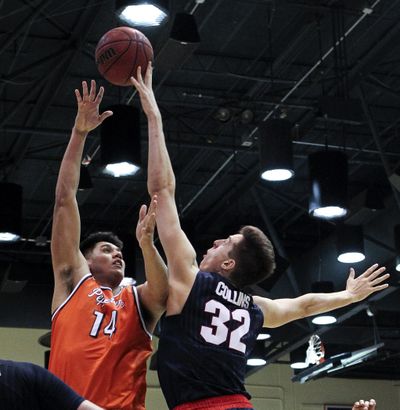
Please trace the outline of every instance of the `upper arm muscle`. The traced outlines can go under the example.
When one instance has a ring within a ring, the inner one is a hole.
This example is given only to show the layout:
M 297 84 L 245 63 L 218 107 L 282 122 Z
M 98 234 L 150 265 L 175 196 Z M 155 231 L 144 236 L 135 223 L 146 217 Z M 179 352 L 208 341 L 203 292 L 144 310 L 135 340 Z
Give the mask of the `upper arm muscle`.
M 56 204 L 54 209 L 53 220 L 51 244 L 51 252 L 55 283 L 53 299 L 53 311 L 68 296 L 71 290 L 88 271 L 87 261 L 79 250 L 80 230 L 80 222 L 77 204 L 75 199 L 62 204 Z
M 292 321 L 303 317 L 303 312 L 299 303 L 298 302 L 298 298 L 294 299 L 277 299 L 273 300 L 266 298 L 254 296 L 255 303 L 260 307 L 263 312 L 264 316 L 264 327 L 274 328 L 283 325 Z
M 169 274 L 171 280 L 176 280 L 182 283 L 188 283 L 191 288 L 194 278 L 194 273 L 197 267 L 195 250 L 188 239 L 186 235 L 181 228 L 177 211 L 174 199 L 167 191 L 157 193 L 158 200 L 157 215 L 157 227 L 161 242 L 167 258 Z

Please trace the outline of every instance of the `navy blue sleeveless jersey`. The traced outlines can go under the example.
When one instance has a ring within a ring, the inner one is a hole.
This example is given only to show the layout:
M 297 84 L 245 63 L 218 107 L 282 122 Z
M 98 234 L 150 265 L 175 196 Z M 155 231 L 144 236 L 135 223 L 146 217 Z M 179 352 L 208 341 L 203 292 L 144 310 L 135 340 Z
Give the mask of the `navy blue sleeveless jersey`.
M 263 315 L 259 307 L 254 304 L 251 296 L 241 291 L 219 274 L 199 271 L 181 314 L 164 317 L 161 323 L 161 330 L 157 361 L 160 384 L 169 408 L 191 401 L 231 394 L 242 394 L 249 398 L 249 394 L 245 391 L 244 382 L 247 359 L 253 348 L 258 334 L 263 326 Z
M 3 410 L 23 410 L 27 409 L 32 410 L 76 410 L 84 400 L 69 387 L 54 375 L 45 369 L 37 365 L 30 363 L 9 361 L 0 359 L 0 408 Z

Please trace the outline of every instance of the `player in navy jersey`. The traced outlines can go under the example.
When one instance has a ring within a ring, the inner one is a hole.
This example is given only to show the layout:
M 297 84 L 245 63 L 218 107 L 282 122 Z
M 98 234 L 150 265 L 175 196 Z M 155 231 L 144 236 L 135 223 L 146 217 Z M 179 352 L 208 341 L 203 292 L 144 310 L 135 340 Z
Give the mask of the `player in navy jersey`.
M 144 80 L 138 68 L 137 79 L 130 78 L 139 93 L 142 106 L 148 120 L 149 144 L 148 175 L 148 190 L 151 195 L 157 195 L 158 205 L 156 217 L 159 237 L 167 258 L 169 274 L 169 292 L 166 315 L 162 324 L 159 347 L 158 366 L 160 384 L 170 409 L 189 410 L 211 409 L 216 410 L 251 409 L 250 397 L 244 387 L 245 365 L 261 327 L 276 327 L 297 319 L 335 309 L 363 299 L 373 293 L 389 286 L 383 283 L 389 275 L 383 273 L 384 269 L 375 264 L 357 278 L 351 268 L 346 289 L 340 292 L 321 294 L 308 294 L 297 298 L 276 300 L 248 295 L 243 289 L 264 279 L 273 272 L 275 265 L 273 248 L 268 238 L 257 227 L 247 226 L 225 239 L 216 240 L 204 256 L 198 268 L 194 249 L 181 228 L 175 201 L 175 178 L 165 142 L 161 115 L 152 88 L 152 67 L 150 63 Z
M 1 402 L 0 407 L 3 410 L 51 410 L 55 409 L 60 410 L 102 410 L 102 408 L 87 400 L 76 393 L 53 374 L 41 367 L 31 363 L 10 361 L 0 359 L 0 398 Z

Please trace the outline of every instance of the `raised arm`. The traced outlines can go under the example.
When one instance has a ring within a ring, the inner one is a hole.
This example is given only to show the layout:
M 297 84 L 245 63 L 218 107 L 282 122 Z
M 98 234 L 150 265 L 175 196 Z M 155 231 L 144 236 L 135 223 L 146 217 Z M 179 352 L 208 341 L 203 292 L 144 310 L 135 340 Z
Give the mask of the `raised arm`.
M 55 284 L 52 305 L 52 312 L 64 301 L 80 278 L 88 272 L 88 267 L 85 259 L 79 250 L 80 234 L 80 217 L 76 197 L 80 173 L 80 167 L 85 141 L 88 133 L 102 123 L 104 119 L 113 114 L 108 110 L 99 116 L 99 106 L 103 96 L 104 90 L 102 86 L 96 95 L 96 83 L 92 81 L 89 93 L 87 84 L 84 80 L 82 84 L 82 95 L 79 90 L 75 90 L 78 110 L 71 136 L 60 167 L 56 188 L 52 230 L 51 247 L 52 260 Z
M 142 251 L 144 262 L 146 282 L 138 287 L 140 302 L 146 313 L 145 319 L 148 331 L 153 332 L 157 322 L 166 309 L 166 304 L 168 296 L 168 285 L 167 268 L 156 247 L 153 239 L 156 221 L 157 203 L 157 198 L 153 196 L 148 211 L 146 205 L 143 204 L 139 212 L 139 217 L 136 232 L 136 236 Z
M 378 264 L 374 264 L 356 279 L 353 267 L 350 271 L 345 290 L 337 292 L 327 293 L 309 293 L 293 299 L 277 299 L 273 300 L 255 296 L 254 299 L 255 303 L 259 305 L 264 314 L 264 327 L 268 327 L 272 328 L 280 326 L 298 319 L 334 310 L 362 300 L 366 298 L 373 293 L 380 291 L 388 287 L 388 283 L 382 283 L 389 278 L 390 274 L 383 274 L 385 267 L 378 268 Z
M 194 249 L 181 228 L 175 201 L 175 178 L 165 141 L 161 115 L 152 88 L 152 67 L 149 63 L 144 81 L 139 68 L 137 74 L 138 81 L 131 77 L 132 83 L 139 92 L 141 103 L 148 120 L 149 144 L 148 173 L 148 190 L 151 196 L 157 195 L 158 201 L 157 223 L 158 233 L 167 258 L 169 272 L 170 294 L 168 305 L 171 299 L 176 300 L 181 297 L 185 299 L 192 286 L 197 270 L 196 255 Z

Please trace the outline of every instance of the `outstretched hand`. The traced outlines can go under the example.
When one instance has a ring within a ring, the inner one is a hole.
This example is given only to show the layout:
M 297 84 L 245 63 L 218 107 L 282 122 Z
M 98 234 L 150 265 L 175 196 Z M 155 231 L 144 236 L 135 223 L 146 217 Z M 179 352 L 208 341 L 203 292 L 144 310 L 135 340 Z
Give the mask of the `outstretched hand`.
M 113 114 L 112 111 L 106 111 L 99 115 L 99 106 L 102 100 L 104 93 L 104 88 L 101 87 L 96 95 L 96 82 L 92 79 L 89 92 L 86 80 L 82 82 L 82 95 L 77 88 L 75 91 L 78 107 L 77 115 L 75 121 L 75 130 L 82 133 L 87 133 L 91 131 L 101 124 L 104 120 Z
M 374 399 L 370 399 L 372 400 L 366 401 L 362 400 L 355 402 L 352 408 L 352 410 L 375 410 L 376 408 L 376 403 Z
M 131 84 L 135 87 L 139 94 L 143 110 L 148 117 L 152 115 L 160 115 L 159 110 L 154 94 L 152 87 L 152 77 L 153 67 L 151 61 L 150 61 L 146 70 L 145 78 L 143 79 L 140 65 L 137 69 L 137 73 L 136 78 L 132 77 L 130 78 Z
M 148 209 L 146 205 L 142 205 L 139 212 L 139 217 L 136 229 L 136 237 L 142 249 L 147 246 L 152 246 L 154 238 L 154 233 L 156 222 L 157 197 L 156 195 L 152 197 L 150 205 Z
M 360 301 L 366 298 L 373 293 L 383 290 L 389 286 L 387 283 L 381 283 L 388 279 L 390 275 L 387 273 L 383 274 L 386 268 L 382 267 L 378 268 L 378 264 L 374 264 L 359 276 L 355 279 L 355 272 L 353 268 L 350 269 L 349 277 L 348 277 L 346 285 L 346 291 L 349 292 L 354 302 Z

